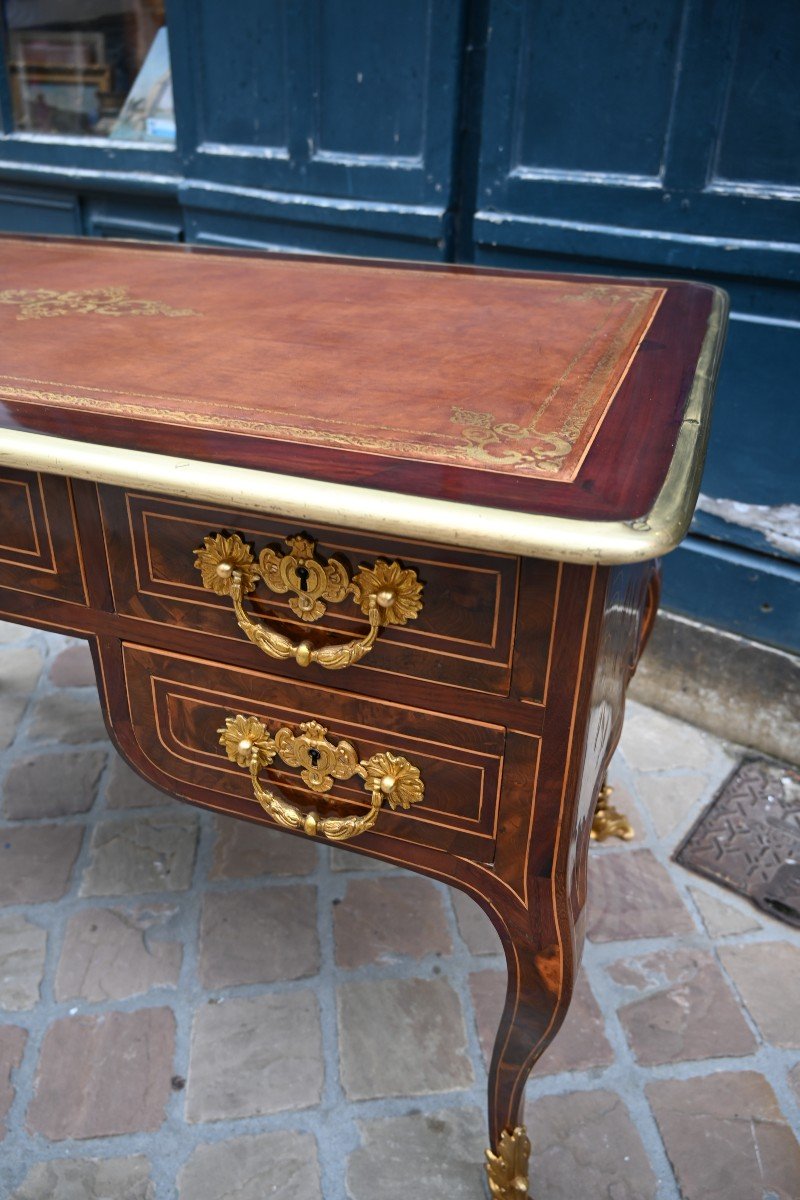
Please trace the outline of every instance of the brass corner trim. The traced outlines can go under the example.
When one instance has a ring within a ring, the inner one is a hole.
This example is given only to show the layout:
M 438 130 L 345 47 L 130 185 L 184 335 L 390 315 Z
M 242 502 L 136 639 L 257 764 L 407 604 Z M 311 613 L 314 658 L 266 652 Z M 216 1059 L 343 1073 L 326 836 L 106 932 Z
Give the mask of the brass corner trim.
M 306 478 L 300 488 L 297 477 L 67 439 L 16 429 L 0 429 L 0 465 L 72 477 L 179 498 L 215 503 L 221 506 L 273 514 L 305 524 L 321 522 L 441 544 L 584 564 L 605 565 L 640 562 L 666 554 L 677 546 L 689 527 L 700 485 L 716 378 L 723 346 L 728 297 L 715 288 L 708 325 L 667 475 L 650 511 L 634 521 L 597 521 L 522 513 L 472 504 L 426 498 Z

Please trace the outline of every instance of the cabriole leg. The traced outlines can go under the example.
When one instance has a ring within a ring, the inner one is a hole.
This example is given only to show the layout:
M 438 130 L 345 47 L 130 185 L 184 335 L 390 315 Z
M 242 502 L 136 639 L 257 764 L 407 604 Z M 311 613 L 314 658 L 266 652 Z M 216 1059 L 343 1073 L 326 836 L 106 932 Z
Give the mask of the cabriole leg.
M 490 1193 L 494 1200 L 523 1200 L 529 1196 L 529 1172 L 530 1140 L 521 1118 L 525 1084 L 532 1069 L 560 1028 L 571 998 L 576 964 L 571 946 L 563 947 L 558 939 L 548 880 L 542 882 L 542 905 L 527 915 L 529 920 L 536 914 L 538 926 L 537 930 L 516 931 L 509 942 L 504 941 L 508 971 L 507 995 L 495 1043 L 489 1078 L 489 1124 L 491 1145 L 486 1155 L 486 1167 Z

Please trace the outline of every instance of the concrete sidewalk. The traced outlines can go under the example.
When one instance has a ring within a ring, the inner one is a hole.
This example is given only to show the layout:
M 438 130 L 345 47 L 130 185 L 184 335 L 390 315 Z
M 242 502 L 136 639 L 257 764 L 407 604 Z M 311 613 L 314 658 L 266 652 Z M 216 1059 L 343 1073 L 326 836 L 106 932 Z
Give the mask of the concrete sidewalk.
M 474 903 L 443 885 L 350 854 L 199 812 L 166 798 L 137 779 L 118 759 L 103 730 L 86 647 L 81 643 L 4 624 L 0 665 L 0 1198 L 11 1200 L 480 1200 L 483 1190 L 485 1060 L 502 1002 L 504 970 L 495 933 Z M 800 1190 L 800 1009 L 800 935 L 668 861 L 673 848 L 738 760 L 738 749 L 679 721 L 632 704 L 613 771 L 614 801 L 635 821 L 636 840 L 592 849 L 589 934 L 580 986 L 567 1022 L 527 1087 L 527 1121 L 534 1146 L 533 1193 L 537 1200 L 797 1200 Z

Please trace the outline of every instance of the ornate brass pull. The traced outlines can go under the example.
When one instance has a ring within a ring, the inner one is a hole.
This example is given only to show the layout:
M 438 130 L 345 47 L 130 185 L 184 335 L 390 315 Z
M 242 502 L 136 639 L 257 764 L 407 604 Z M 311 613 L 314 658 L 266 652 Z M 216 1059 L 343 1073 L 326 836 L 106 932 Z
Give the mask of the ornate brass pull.
M 399 806 L 406 810 L 423 799 L 424 787 L 419 770 L 404 757 L 385 752 L 376 754 L 366 761 L 360 761 L 353 746 L 344 740 L 334 744 L 327 740 L 327 729 L 315 721 L 300 724 L 300 734 L 295 734 L 287 727 L 280 728 L 273 738 L 259 719 L 238 715 L 226 718 L 225 726 L 217 731 L 229 758 L 241 767 L 249 769 L 255 797 L 264 810 L 280 825 L 314 836 L 318 833 L 333 841 L 343 841 L 363 833 L 375 825 L 383 800 L 387 800 L 393 810 Z M 357 775 L 364 779 L 364 789 L 371 794 L 371 806 L 366 814 L 343 817 L 321 815 L 314 809 L 305 812 L 262 786 L 258 778 L 260 770 L 271 763 L 276 755 L 287 765 L 301 768 L 301 778 L 312 791 L 325 795 L 332 787 L 335 779 L 345 780 Z
M 341 669 L 356 663 L 370 651 L 382 626 L 405 623 L 416 618 L 422 606 L 421 596 L 422 586 L 414 570 L 402 568 L 399 563 L 377 559 L 373 567 L 362 567 L 351 580 L 344 565 L 333 557 L 324 565 L 314 557 L 315 542 L 301 535 L 286 538 L 291 553 L 282 556 L 269 549 L 262 550 L 256 563 L 248 545 L 237 535 L 215 534 L 205 537 L 203 546 L 196 550 L 195 567 L 201 571 L 204 586 L 217 594 L 231 596 L 238 625 L 252 643 L 272 658 L 293 659 L 303 668 L 314 662 L 327 669 Z M 249 618 L 243 607 L 243 597 L 255 589 L 259 577 L 276 593 L 294 592 L 288 603 L 297 617 L 306 622 L 316 621 L 325 613 L 327 604 L 341 601 L 350 592 L 369 621 L 369 632 L 364 636 L 346 643 L 315 648 L 306 639 L 296 643 L 279 632 Z

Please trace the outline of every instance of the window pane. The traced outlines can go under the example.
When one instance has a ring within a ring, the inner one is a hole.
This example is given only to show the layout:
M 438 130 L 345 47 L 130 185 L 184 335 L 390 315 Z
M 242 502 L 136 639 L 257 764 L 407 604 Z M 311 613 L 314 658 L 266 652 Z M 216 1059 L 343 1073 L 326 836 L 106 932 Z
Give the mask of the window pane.
M 4 0 L 3 9 L 6 24 L 8 66 L 16 130 L 53 135 L 107 137 L 129 141 L 173 144 L 175 129 L 170 63 L 163 0 Z

